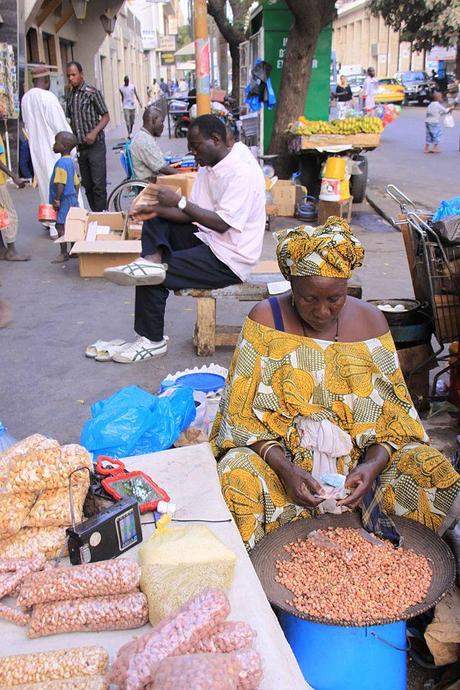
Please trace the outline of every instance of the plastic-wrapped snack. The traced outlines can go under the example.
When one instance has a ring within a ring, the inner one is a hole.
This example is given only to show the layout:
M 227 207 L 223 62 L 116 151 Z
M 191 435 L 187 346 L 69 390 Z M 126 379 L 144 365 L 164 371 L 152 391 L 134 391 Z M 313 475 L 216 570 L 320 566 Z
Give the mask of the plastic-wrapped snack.
M 251 647 L 256 636 L 256 632 L 245 622 L 226 621 L 221 625 L 219 630 L 214 634 L 199 641 L 195 644 L 192 651 L 193 653 L 214 652 L 228 653 L 237 650 Z
M 36 605 L 33 609 L 28 634 L 29 638 L 33 638 L 69 632 L 101 631 L 106 630 L 120 630 L 140 627 L 148 622 L 148 606 L 146 598 L 141 592 L 134 593 L 48 603 Z
M 118 652 L 116 661 L 111 670 L 109 681 L 126 690 L 141 690 L 150 680 L 152 667 L 168 656 L 186 654 L 190 652 L 198 641 L 215 633 L 231 611 L 226 593 L 217 588 L 205 588 L 186 603 L 171 616 L 165 619 L 150 632 L 124 645 Z
M 0 657 L 0 686 L 4 685 L 10 687 L 37 682 L 65 679 L 73 677 L 105 675 L 108 664 L 108 654 L 104 648 L 96 645 L 78 647 L 38 653 Z
M 34 435 L 16 444 L 6 451 L 0 459 L 0 486 L 5 493 L 16 493 L 26 491 L 42 491 L 66 487 L 70 473 L 79 466 L 92 467 L 90 455 L 84 448 L 75 444 L 61 447 L 57 441 Z
M 74 677 L 64 680 L 53 680 L 36 683 L 30 683 L 13 686 L 15 690 L 109 690 L 109 685 L 103 676 L 93 676 L 91 677 Z M 12 690 L 11 686 L 0 685 L 0 690 Z
M 19 610 L 0 603 L 0 619 L 6 620 L 20 626 L 26 626 L 29 622 L 30 616 Z
M 9 494 L 0 494 L 0 539 L 4 539 L 17 533 L 24 525 L 31 510 L 37 499 L 37 492 L 22 492 L 14 494 L 14 498 Z
M 263 679 L 263 673 L 261 657 L 254 649 L 248 649 L 235 652 L 234 654 L 240 665 L 240 670 L 238 676 L 238 690 L 256 690 L 259 686 Z
M 204 654 L 194 654 L 167 658 L 160 662 L 155 670 L 153 681 L 148 687 L 152 690 L 237 690 L 238 684 L 238 675 L 241 668 L 240 664 L 233 654 Z
M 56 527 L 63 526 L 67 527 L 72 524 L 70 512 L 69 491 L 67 487 L 59 489 L 53 489 L 41 492 L 39 496 L 23 523 L 25 527 Z M 81 522 L 83 514 L 83 506 L 89 487 L 89 475 L 85 470 L 80 473 L 84 474 L 79 483 L 75 483 L 72 489 L 72 494 L 74 509 L 75 519 L 77 523 Z
M 51 527 L 47 528 L 23 528 L 15 535 L 4 540 L 0 540 L 0 557 L 9 558 L 33 558 L 38 554 L 43 556 L 48 559 L 54 558 L 67 552 L 66 548 L 62 551 L 66 544 L 66 529 L 59 527 Z
M 134 561 L 122 559 L 72 566 L 63 566 L 29 575 L 23 582 L 18 599 L 18 605 L 24 608 L 29 608 L 37 604 L 127 593 L 138 591 L 140 576 L 140 566 Z
M 35 572 L 43 569 L 46 562 L 42 556 L 34 558 L 0 558 L 0 573 L 10 573 L 20 569 L 29 572 Z
M 231 653 L 200 653 L 166 658 L 152 669 L 152 681 L 144 690 L 234 690 L 257 690 L 263 678 L 262 668 L 260 656 L 254 649 Z

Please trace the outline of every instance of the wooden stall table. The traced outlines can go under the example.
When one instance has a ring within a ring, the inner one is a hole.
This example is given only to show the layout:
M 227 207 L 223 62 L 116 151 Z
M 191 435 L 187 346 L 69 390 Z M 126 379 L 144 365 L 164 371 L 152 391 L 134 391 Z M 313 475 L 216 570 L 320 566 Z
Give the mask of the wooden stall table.
M 221 541 L 238 556 L 233 584 L 229 593 L 231 608 L 229 619 L 245 621 L 257 631 L 254 647 L 262 656 L 264 679 L 258 690 L 312 690 L 304 679 L 298 665 L 264 593 L 234 522 L 227 522 L 207 523 L 209 527 Z M 176 518 L 183 520 L 227 520 L 231 517 L 222 496 L 214 458 L 209 443 L 197 445 L 123 459 L 128 470 L 138 469 L 144 471 L 168 493 L 177 506 Z M 150 626 L 131 630 L 87 633 L 70 633 L 28 640 L 26 628 L 18 627 L 5 621 L 0 621 L 0 635 L 3 640 L 1 656 L 25 653 L 32 653 L 95 644 L 103 646 L 109 653 L 112 663 L 118 649 L 129 640 L 148 631 Z M 137 560 L 139 546 L 124 553 L 123 558 Z M 152 534 L 155 526 L 148 524 L 143 527 L 144 541 Z M 143 522 L 152 522 L 152 515 L 148 513 L 141 516 Z

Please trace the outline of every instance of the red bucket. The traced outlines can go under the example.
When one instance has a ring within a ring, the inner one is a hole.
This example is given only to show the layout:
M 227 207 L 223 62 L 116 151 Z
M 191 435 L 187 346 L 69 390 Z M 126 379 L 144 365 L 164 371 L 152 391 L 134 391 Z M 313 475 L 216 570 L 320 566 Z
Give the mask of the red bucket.
M 9 216 L 7 210 L 3 208 L 0 208 L 0 230 L 2 230 L 8 227 L 10 223 L 9 218 Z
M 40 204 L 38 210 L 38 220 L 41 222 L 53 221 L 52 222 L 56 221 L 57 217 L 56 212 L 51 204 Z

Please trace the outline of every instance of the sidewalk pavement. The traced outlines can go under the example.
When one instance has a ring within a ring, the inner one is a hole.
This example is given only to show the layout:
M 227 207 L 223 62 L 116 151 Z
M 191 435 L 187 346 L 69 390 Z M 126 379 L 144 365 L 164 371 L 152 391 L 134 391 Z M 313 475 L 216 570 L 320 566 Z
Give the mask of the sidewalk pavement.
M 441 147 L 442 152 L 438 154 L 424 154 L 425 130 L 424 122 L 426 108 L 410 106 L 403 108 L 401 115 L 383 131 L 380 147 L 368 154 L 369 168 L 369 178 L 367 190 L 367 200 L 382 216 L 391 222 L 391 217 L 397 216 L 399 209 L 393 200 L 385 195 L 385 186 L 390 183 L 394 184 L 420 207 L 435 210 L 443 199 L 448 199 L 460 194 L 459 182 L 460 161 L 459 140 L 460 111 L 454 111 L 455 128 L 443 128 Z
M 36 219 L 39 200 L 37 189 L 18 190 L 10 187 L 19 216 L 18 250 L 32 255 L 32 261 L 23 264 L 0 262 L 0 298 L 11 304 L 13 323 L 2 332 L 2 365 L 0 369 L 0 388 L 4 402 L 1 418 L 13 435 L 21 438 L 39 431 L 63 442 L 78 442 L 81 428 L 90 415 L 90 405 L 125 386 L 139 385 L 155 393 L 161 381 L 168 373 L 213 362 L 228 367 L 233 349 L 223 346 L 210 358 L 197 357 L 192 342 L 195 319 L 195 304 L 192 298 L 170 296 L 166 312 L 166 332 L 170 337 L 167 356 L 135 364 L 98 363 L 84 357 L 85 346 L 99 339 L 109 340 L 118 337 L 133 340 L 134 290 L 121 287 L 100 279 L 81 279 L 78 274 L 78 260 L 71 260 L 60 266 L 49 262 L 58 254 L 58 246 L 51 242 Z M 366 249 L 365 265 L 355 273 L 363 286 L 363 299 L 412 297 L 412 290 L 401 235 L 375 214 L 366 203 L 354 208 L 353 227 Z M 218 306 L 218 323 L 241 325 L 253 304 L 224 299 Z M 110 147 L 122 138 L 124 131 L 111 132 L 107 140 L 109 180 L 113 186 L 121 181 L 123 172 L 117 156 Z M 164 151 L 186 151 L 186 141 L 162 138 L 160 144 Z M 265 235 L 262 259 L 275 260 L 275 241 L 268 231 Z M 297 225 L 296 219 L 282 218 L 273 222 L 273 229 Z

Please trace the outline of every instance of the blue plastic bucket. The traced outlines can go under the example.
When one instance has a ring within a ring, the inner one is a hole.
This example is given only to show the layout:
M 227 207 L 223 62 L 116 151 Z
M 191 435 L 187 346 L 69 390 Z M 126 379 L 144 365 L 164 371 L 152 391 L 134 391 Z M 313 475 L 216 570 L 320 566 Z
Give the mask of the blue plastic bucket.
M 320 624 L 301 619 L 280 610 L 278 614 L 280 624 L 297 660 L 305 679 L 314 690 L 406 690 L 406 621 L 368 627 L 345 627 Z

